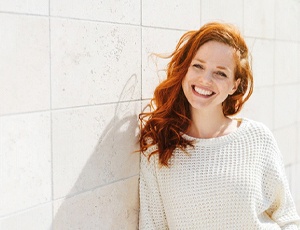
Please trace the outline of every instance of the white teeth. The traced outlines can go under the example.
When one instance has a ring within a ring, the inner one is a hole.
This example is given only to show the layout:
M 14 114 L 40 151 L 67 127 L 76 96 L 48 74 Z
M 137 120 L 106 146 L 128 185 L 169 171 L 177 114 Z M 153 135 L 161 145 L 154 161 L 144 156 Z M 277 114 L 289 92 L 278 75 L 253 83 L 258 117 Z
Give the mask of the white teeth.
M 194 87 L 195 91 L 200 94 L 203 95 L 207 96 L 212 94 L 214 92 L 206 90 L 196 87 Z

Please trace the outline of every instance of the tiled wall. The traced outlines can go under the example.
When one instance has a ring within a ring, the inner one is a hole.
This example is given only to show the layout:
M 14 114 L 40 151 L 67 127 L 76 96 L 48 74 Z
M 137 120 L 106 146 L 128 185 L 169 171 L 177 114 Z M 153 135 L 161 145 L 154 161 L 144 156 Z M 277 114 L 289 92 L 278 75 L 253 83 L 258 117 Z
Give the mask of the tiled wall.
M 8 1 L 0 0 L 0 229 L 38 229 L 136 229 L 138 217 L 138 187 L 139 155 L 131 152 L 137 149 L 137 115 L 151 96 L 155 85 L 164 77 L 163 70 L 166 60 L 156 60 L 150 52 L 167 53 L 172 51 L 179 38 L 186 30 L 199 28 L 203 23 L 213 20 L 221 20 L 236 24 L 245 35 L 253 56 L 253 65 L 255 77 L 255 93 L 240 116 L 246 116 L 263 122 L 273 131 L 283 153 L 292 192 L 300 211 L 300 55 L 300 0 L 294 0 L 171 0 L 167 1 L 149 0 L 116 1 L 74 0 L 54 0 Z

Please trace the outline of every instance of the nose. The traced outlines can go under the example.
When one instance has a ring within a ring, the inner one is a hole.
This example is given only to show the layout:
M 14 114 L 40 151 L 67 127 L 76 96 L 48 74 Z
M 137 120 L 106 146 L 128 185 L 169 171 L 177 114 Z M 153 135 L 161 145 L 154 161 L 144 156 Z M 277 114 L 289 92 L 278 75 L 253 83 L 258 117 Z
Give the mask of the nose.
M 200 77 L 199 80 L 203 83 L 210 84 L 212 81 L 212 77 L 213 73 L 210 71 L 203 71 L 203 72 Z

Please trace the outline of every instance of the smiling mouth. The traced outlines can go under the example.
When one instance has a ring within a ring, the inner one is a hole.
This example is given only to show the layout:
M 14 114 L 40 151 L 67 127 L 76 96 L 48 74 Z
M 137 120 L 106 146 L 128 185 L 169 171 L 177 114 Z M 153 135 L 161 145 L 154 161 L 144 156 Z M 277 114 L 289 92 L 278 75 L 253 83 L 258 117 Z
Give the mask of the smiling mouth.
M 210 96 L 215 94 L 213 91 L 207 90 L 197 87 L 194 85 L 192 87 L 195 92 L 203 96 Z

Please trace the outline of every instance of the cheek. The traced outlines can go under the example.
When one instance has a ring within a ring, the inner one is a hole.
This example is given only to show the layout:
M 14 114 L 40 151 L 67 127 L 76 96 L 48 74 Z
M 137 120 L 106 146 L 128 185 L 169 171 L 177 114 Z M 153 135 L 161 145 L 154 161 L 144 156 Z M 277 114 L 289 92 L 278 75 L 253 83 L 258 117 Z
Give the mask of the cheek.
M 186 77 L 184 77 L 182 81 L 182 85 L 181 83 L 182 87 L 184 93 L 185 95 L 188 88 L 188 81 Z

